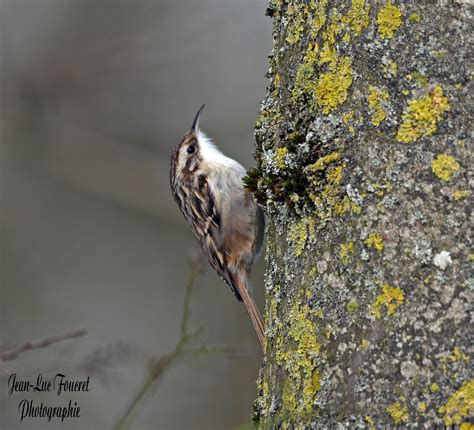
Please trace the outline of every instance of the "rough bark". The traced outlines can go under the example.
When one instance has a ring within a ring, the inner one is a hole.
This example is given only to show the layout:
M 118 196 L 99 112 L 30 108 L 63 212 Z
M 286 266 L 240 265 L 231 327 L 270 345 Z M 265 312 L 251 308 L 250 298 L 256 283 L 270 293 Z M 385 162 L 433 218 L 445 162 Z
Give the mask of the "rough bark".
M 266 355 L 259 382 L 259 392 L 254 414 L 260 428 L 382 428 L 398 426 L 406 428 L 439 428 L 447 424 L 469 428 L 473 405 L 471 314 L 472 284 L 469 273 L 474 256 L 470 247 L 469 219 L 471 199 L 470 109 L 472 22 L 468 1 L 398 2 L 273 0 L 267 11 L 274 21 L 274 42 L 269 71 L 270 84 L 256 126 L 256 166 L 245 179 L 267 211 L 266 329 L 267 333 Z

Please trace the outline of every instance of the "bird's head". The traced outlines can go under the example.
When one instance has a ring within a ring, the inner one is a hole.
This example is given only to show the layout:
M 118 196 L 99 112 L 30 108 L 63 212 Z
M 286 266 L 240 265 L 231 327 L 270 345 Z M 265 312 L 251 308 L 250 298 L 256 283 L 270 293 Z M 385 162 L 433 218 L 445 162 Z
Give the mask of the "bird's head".
M 190 130 L 185 134 L 180 142 L 175 147 L 172 154 L 170 162 L 171 162 L 171 174 L 182 174 L 186 173 L 189 174 L 195 171 L 199 166 L 202 156 L 201 152 L 202 148 L 199 142 L 201 133 L 199 129 L 199 121 L 205 105 L 203 104 L 196 114 Z
M 194 119 L 190 130 L 185 134 L 180 142 L 175 147 L 171 156 L 170 164 L 171 168 L 171 179 L 180 175 L 188 176 L 194 174 L 205 166 L 211 167 L 216 164 L 221 164 L 228 160 L 215 146 L 209 138 L 200 130 L 199 125 L 200 119 L 205 105 L 203 104 L 197 112 Z

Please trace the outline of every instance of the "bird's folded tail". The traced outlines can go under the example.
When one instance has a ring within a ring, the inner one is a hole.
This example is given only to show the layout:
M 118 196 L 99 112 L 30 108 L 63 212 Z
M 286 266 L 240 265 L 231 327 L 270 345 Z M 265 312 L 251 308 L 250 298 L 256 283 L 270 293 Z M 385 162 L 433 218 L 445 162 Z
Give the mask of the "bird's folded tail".
M 249 315 L 255 330 L 263 350 L 264 348 L 265 337 L 264 334 L 264 324 L 263 319 L 259 311 L 255 302 L 251 296 L 249 290 L 251 290 L 250 285 L 248 285 L 248 281 L 243 280 L 237 276 L 235 280 L 235 287 L 240 295 L 244 304 Z

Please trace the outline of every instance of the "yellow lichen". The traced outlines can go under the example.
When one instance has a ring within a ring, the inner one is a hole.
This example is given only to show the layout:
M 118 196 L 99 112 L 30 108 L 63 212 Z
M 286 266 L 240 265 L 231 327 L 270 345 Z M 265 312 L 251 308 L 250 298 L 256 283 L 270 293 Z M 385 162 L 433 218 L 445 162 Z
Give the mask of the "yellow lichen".
M 448 362 L 453 363 L 460 361 L 464 361 L 466 362 L 469 360 L 469 356 L 465 355 L 457 346 L 453 348 L 453 354 L 449 354 L 442 356 L 440 360 L 445 366 Z
M 342 115 L 342 120 L 344 124 L 348 124 L 349 122 L 353 121 L 354 117 L 354 112 L 352 109 L 351 111 L 345 112 Z
M 398 65 L 396 62 L 390 61 L 389 63 L 383 66 L 383 72 L 385 77 L 387 78 L 391 76 L 393 77 L 397 76 L 398 72 Z
M 326 8 L 329 0 L 321 0 L 317 2 L 311 1 L 308 11 L 309 15 L 307 19 L 309 22 L 309 33 L 310 37 L 315 38 L 319 32 L 326 23 L 327 19 L 326 14 Z
M 452 179 L 454 172 L 459 170 L 460 166 L 458 162 L 451 156 L 446 154 L 438 154 L 436 158 L 432 161 L 431 166 L 433 173 L 440 179 L 444 181 L 448 181 Z
M 314 163 L 307 168 L 309 172 L 315 172 L 323 170 L 327 167 L 326 166 L 336 161 L 340 160 L 340 154 L 337 152 L 333 152 L 325 156 L 321 157 Z
M 299 221 L 293 222 L 290 226 L 290 231 L 289 236 L 296 256 L 300 256 L 303 252 L 307 243 L 308 239 L 314 238 L 315 230 L 315 222 L 313 218 L 305 217 Z
M 361 211 L 361 207 L 357 204 L 353 202 L 351 202 L 351 208 L 352 212 L 356 215 L 360 215 Z
M 381 108 L 381 103 L 388 100 L 389 95 L 387 90 L 382 90 L 372 85 L 369 85 L 369 94 L 368 98 L 369 108 L 372 111 L 371 118 L 372 125 L 379 126 L 381 122 L 386 118 L 386 114 L 382 107 Z
M 430 387 L 430 391 L 433 393 L 435 393 L 439 392 L 440 389 L 438 384 L 436 383 L 432 383 Z
M 305 18 L 302 7 L 297 4 L 290 4 L 288 7 L 286 15 L 287 15 L 290 21 L 287 32 L 286 41 L 291 45 L 292 45 L 299 41 L 302 33 L 304 29 Z
M 399 8 L 395 6 L 390 2 L 380 10 L 377 17 L 377 21 L 379 34 L 381 39 L 391 39 L 398 28 L 402 22 L 402 14 Z
M 310 187 L 309 194 L 310 199 L 314 202 L 316 218 L 320 221 L 317 228 L 323 227 L 328 220 L 333 216 L 343 216 L 346 212 L 351 211 L 355 214 L 360 214 L 361 208 L 357 203 L 352 201 L 346 194 L 344 189 L 341 185 L 343 179 L 346 162 L 341 161 L 341 157 L 339 152 L 334 152 L 322 157 L 321 157 L 314 163 L 306 167 L 305 171 L 308 175 Z
M 355 36 L 360 36 L 362 30 L 368 26 L 369 20 L 370 4 L 365 2 L 365 0 L 352 0 L 351 7 L 346 15 L 343 19 L 350 27 Z
M 437 129 L 437 124 L 443 113 L 449 109 L 448 99 L 444 95 L 443 90 L 440 86 L 436 86 L 430 93 L 418 99 L 410 101 L 408 108 L 405 109 L 402 115 L 402 123 L 399 129 L 396 137 L 398 141 L 406 143 L 413 142 L 417 140 L 421 137 L 431 136 Z
M 454 200 L 458 201 L 464 199 L 470 195 L 470 191 L 468 190 L 457 190 L 453 192 L 453 196 Z
M 288 380 L 285 380 L 283 384 L 283 388 L 282 399 L 283 403 L 288 410 L 292 410 L 292 411 L 296 410 L 296 406 L 297 406 L 295 393 L 293 384 L 291 380 L 287 379 Z
M 259 377 L 257 381 L 257 386 L 259 394 L 257 401 L 260 407 L 265 410 L 268 406 L 268 402 L 270 397 L 270 392 L 268 382 L 265 378 L 261 377 Z
M 356 300 L 354 299 L 350 299 L 347 303 L 346 308 L 347 312 L 351 314 L 355 313 L 358 309 L 359 306 Z
M 420 413 L 424 415 L 426 411 L 427 407 L 427 406 L 426 402 L 423 401 L 419 403 L 418 408 L 417 408 Z
M 420 15 L 418 13 L 414 12 L 409 17 L 410 22 L 415 23 L 419 23 L 420 21 Z
M 274 86 L 274 90 L 272 94 L 275 96 L 277 96 L 279 92 L 279 89 L 281 81 L 281 75 L 278 73 L 276 73 L 274 77 L 274 81 L 273 82 Z
M 377 196 L 382 197 L 387 193 L 387 194 L 391 192 L 392 187 L 390 183 L 391 182 L 385 181 L 385 183 L 383 184 L 375 183 L 371 184 L 372 187 L 374 191 Z
M 374 248 L 378 251 L 383 251 L 384 247 L 384 243 L 383 238 L 381 234 L 377 232 L 372 232 L 365 241 L 365 243 L 369 248 L 373 247 Z
M 348 90 L 352 83 L 352 75 L 351 62 L 349 57 L 343 57 L 338 61 L 336 69 L 334 72 L 322 73 L 314 89 L 315 96 L 318 107 L 322 108 L 323 113 L 327 114 L 334 110 L 346 100 L 348 95 Z
M 361 344 L 361 348 L 365 351 L 369 348 L 370 344 L 370 342 L 366 339 L 362 339 Z
M 348 90 L 352 84 L 352 77 L 351 58 L 347 56 L 340 56 L 337 44 L 341 40 L 347 43 L 351 40 L 351 36 L 358 37 L 368 25 L 370 4 L 364 0 L 352 0 L 351 5 L 346 15 L 340 14 L 335 7 L 329 20 L 321 18 L 326 16 L 327 0 L 320 2 L 311 2 L 304 8 L 309 27 L 310 42 L 302 63 L 297 71 L 295 82 L 291 97 L 291 103 L 300 103 L 308 107 L 313 111 L 321 109 L 324 114 L 329 114 L 342 104 L 348 98 Z M 315 39 L 320 33 L 321 42 Z M 315 71 L 316 65 L 321 66 Z
M 468 361 L 469 357 L 461 352 L 461 350 L 457 347 L 455 347 L 453 351 L 453 355 L 451 356 L 450 357 L 453 362 L 462 360 L 463 361 Z
M 297 193 L 294 193 L 294 192 L 289 195 L 290 202 L 291 200 L 294 204 L 295 203 L 299 202 L 300 198 Z
M 318 371 L 316 370 L 313 371 L 312 380 L 312 386 L 311 388 L 313 392 L 319 391 L 321 389 L 320 380 L 320 376 Z
M 459 425 L 463 422 L 464 418 L 470 416 L 474 413 L 474 380 L 464 383 L 450 398 L 442 410 L 444 414 L 443 421 L 446 426 Z
M 282 147 L 284 148 L 277 148 L 276 151 L 275 158 L 276 164 L 279 169 L 285 169 L 286 165 L 286 156 L 288 152 L 288 148 Z
M 281 289 L 281 285 L 276 284 L 272 290 L 272 294 L 270 298 L 270 304 L 267 303 L 265 315 L 265 327 L 269 327 L 272 322 L 276 320 L 277 316 L 278 306 L 279 300 L 278 298 L 280 294 Z
M 386 315 L 392 315 L 398 307 L 399 305 L 403 304 L 404 300 L 404 294 L 402 289 L 398 287 L 391 287 L 387 284 L 385 282 L 382 286 L 382 293 L 378 295 L 375 301 L 372 305 L 372 314 L 379 320 L 382 316 L 382 307 L 386 307 Z
M 346 244 L 341 244 L 340 247 L 339 255 L 344 266 L 348 265 L 350 261 L 350 256 L 354 251 L 354 245 L 352 241 Z
M 424 74 L 418 71 L 413 72 L 406 75 L 407 80 L 413 80 L 419 84 L 420 86 L 425 87 L 427 86 L 429 82 L 428 77 Z
M 316 357 L 320 352 L 321 347 L 317 335 L 314 321 L 315 313 L 303 300 L 304 293 L 302 292 L 295 303 L 289 310 L 285 325 L 287 333 L 283 333 L 283 324 L 278 337 L 275 349 L 276 364 L 286 370 L 288 374 L 283 391 L 283 410 L 300 418 L 306 416 L 312 410 L 315 393 L 321 389 L 321 381 Z M 303 399 L 296 404 L 296 398 Z
M 408 409 L 406 405 L 401 403 L 402 402 L 398 401 L 393 403 L 386 407 L 387 412 L 389 413 L 394 423 L 397 424 L 403 423 L 407 422 L 409 417 L 408 414 Z
M 328 168 L 327 173 L 327 180 L 331 183 L 336 184 L 340 184 L 340 183 L 342 179 L 342 175 L 343 165 L 339 165 L 337 166 L 333 166 Z
M 368 415 L 367 414 L 364 418 L 368 425 L 369 430 L 375 430 L 374 421 L 372 417 Z

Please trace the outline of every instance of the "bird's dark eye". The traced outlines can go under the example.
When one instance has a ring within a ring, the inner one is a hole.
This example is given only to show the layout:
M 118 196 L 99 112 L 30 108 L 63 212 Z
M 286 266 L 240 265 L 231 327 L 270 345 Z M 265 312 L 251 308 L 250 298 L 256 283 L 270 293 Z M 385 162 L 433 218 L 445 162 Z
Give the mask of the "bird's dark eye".
M 187 147 L 187 153 L 190 154 L 194 153 L 195 151 L 195 146 L 193 145 L 191 145 Z

